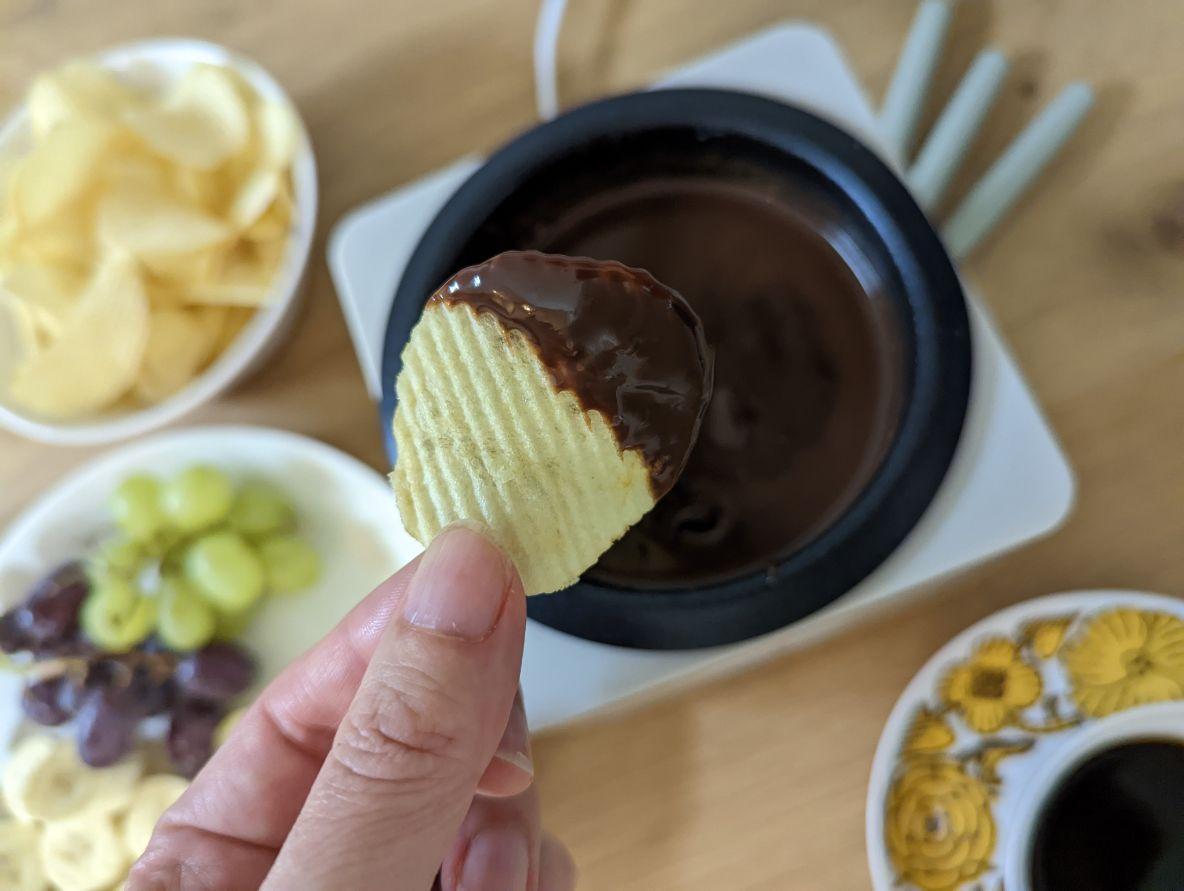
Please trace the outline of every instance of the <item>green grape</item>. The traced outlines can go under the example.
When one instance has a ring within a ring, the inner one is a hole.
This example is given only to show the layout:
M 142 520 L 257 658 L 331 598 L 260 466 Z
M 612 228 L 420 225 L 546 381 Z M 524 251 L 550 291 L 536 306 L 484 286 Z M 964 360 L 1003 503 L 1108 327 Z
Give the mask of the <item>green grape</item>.
M 152 599 L 140 596 L 132 585 L 126 580 L 110 577 L 95 585 L 81 608 L 80 625 L 85 636 L 98 647 L 108 652 L 117 653 L 128 652 L 143 641 L 152 633 L 156 618 L 156 604 Z
M 136 475 L 126 478 L 116 489 L 111 499 L 111 508 L 116 524 L 132 541 L 141 542 L 151 539 L 165 523 L 161 502 L 160 484 L 154 477 L 146 475 Z
M 90 559 L 91 574 L 97 576 L 116 574 L 130 578 L 135 577 L 142 567 L 147 555 L 145 546 L 139 541 L 125 538 L 113 538 L 104 542 Z
M 157 633 L 164 644 L 171 649 L 181 651 L 200 649 L 213 639 L 217 621 L 215 612 L 183 577 L 167 576 L 162 580 L 158 593 L 158 605 L 156 621 Z
M 229 511 L 233 498 L 233 488 L 227 476 L 217 469 L 208 466 L 198 465 L 187 469 L 171 480 L 164 487 L 162 501 L 167 518 L 182 531 L 191 532 L 207 528 L 222 521 Z
M 247 609 L 256 602 L 263 593 L 264 583 L 264 572 L 262 564 L 256 554 L 239 534 L 229 531 L 220 531 L 205 535 L 191 544 L 185 553 L 184 562 L 185 577 L 210 604 L 223 611 L 238 612 Z
M 258 610 L 253 607 L 235 612 L 216 612 L 216 625 L 214 639 L 220 642 L 233 642 L 242 637 L 250 626 Z
M 227 520 L 229 527 L 247 537 L 259 537 L 293 529 L 295 523 L 295 511 L 281 490 L 270 484 L 260 481 L 248 481 L 241 486 L 236 495 Z
M 258 553 L 264 567 L 269 591 L 280 593 L 291 593 L 308 587 L 316 582 L 320 574 L 320 559 L 315 550 L 304 540 L 292 535 L 282 535 L 266 539 L 258 544 Z

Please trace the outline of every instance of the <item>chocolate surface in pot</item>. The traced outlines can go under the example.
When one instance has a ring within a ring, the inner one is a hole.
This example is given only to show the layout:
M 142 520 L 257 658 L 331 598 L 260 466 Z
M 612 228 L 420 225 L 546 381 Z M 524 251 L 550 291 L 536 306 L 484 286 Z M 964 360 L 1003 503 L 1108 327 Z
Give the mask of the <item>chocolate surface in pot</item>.
M 655 499 L 670 490 L 686 463 L 711 392 L 711 361 L 700 320 L 682 297 L 659 282 L 647 272 L 611 262 L 512 250 L 454 274 L 428 301 L 471 306 L 476 312 L 493 314 L 504 327 L 521 332 L 535 348 L 557 388 L 571 392 L 586 410 L 600 411 L 614 431 L 620 448 L 638 450 L 646 462 Z
M 646 270 L 684 295 L 701 319 L 716 362 L 714 395 L 686 470 L 667 496 L 600 561 L 590 577 L 620 585 L 697 583 L 766 567 L 823 531 L 851 504 L 876 470 L 894 436 L 903 399 L 904 381 L 898 323 L 873 266 L 847 231 L 838 211 L 815 195 L 741 176 L 649 177 L 585 198 L 536 230 L 533 246 L 554 253 L 614 259 Z

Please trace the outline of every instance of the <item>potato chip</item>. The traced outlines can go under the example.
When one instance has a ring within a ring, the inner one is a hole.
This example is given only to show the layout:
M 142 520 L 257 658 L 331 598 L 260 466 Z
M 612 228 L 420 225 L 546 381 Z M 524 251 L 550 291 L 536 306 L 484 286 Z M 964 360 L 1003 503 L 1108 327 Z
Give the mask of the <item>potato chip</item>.
M 285 177 L 280 183 L 274 201 L 256 220 L 241 233 L 244 238 L 254 242 L 279 243 L 286 239 L 291 229 L 292 221 L 292 198 L 290 188 Z
M 91 215 L 85 207 L 90 204 L 89 198 L 83 205 L 72 208 L 70 212 L 61 214 L 53 223 L 31 229 L 18 227 L 10 246 L 7 265 L 40 264 L 78 275 L 85 276 L 90 272 L 97 257 L 93 228 L 91 224 Z
M 97 215 L 97 228 L 99 239 L 103 244 L 125 250 L 137 257 L 149 257 L 156 255 L 186 254 L 212 247 L 226 240 L 231 234 L 230 227 L 223 221 L 160 191 L 126 183 L 122 188 L 112 188 L 100 200 Z
M 295 154 L 300 137 L 301 128 L 295 113 L 288 103 L 271 100 L 261 102 L 257 107 L 254 115 L 257 137 L 259 144 L 259 162 L 266 169 L 281 170 L 290 164 Z
M 102 409 L 127 391 L 135 379 L 140 366 L 148 336 L 148 302 L 133 262 L 126 255 L 111 255 L 99 268 L 64 324 L 61 334 L 48 348 L 30 357 L 18 368 L 9 388 L 13 400 L 30 410 L 52 417 L 76 417 Z
M 152 278 L 158 279 L 162 283 L 184 295 L 192 287 L 214 281 L 220 276 L 225 262 L 225 248 L 218 248 L 182 254 L 147 255 L 139 259 Z
M 21 302 L 33 323 L 39 343 L 48 341 L 59 336 L 73 308 L 76 295 L 80 292 L 83 282 L 67 271 L 44 265 L 22 265 L 8 268 L 0 276 L 0 293 L 11 300 Z
M 261 168 L 248 176 L 240 185 L 227 211 L 227 216 L 233 226 L 240 230 L 246 229 L 256 222 L 276 200 L 281 187 L 281 173 L 275 169 Z
M 532 346 L 518 332 L 507 333 L 491 315 L 478 315 L 468 308 L 430 302 L 403 352 L 403 367 L 396 383 L 398 402 L 393 425 L 399 455 L 392 477 L 401 517 L 409 533 L 425 544 L 449 522 L 480 521 L 517 566 L 527 594 L 552 592 L 569 585 L 654 504 L 647 467 L 636 451 L 621 451 L 612 430 L 600 412 L 585 412 L 572 392 L 557 390 Z
M 76 119 L 55 127 L 41 144 L 19 162 L 12 181 L 12 198 L 18 218 L 23 225 L 36 226 L 46 221 L 95 186 L 99 170 L 99 163 L 114 137 L 114 129 L 109 124 L 88 119 Z
M 228 259 L 219 276 L 212 280 L 201 283 L 195 282 L 187 290 L 187 300 L 192 303 L 215 306 L 259 307 L 266 302 L 274 286 L 274 276 L 271 269 L 244 257 L 240 253 Z
M 207 171 L 188 167 L 180 167 L 175 170 L 175 186 L 178 196 L 192 205 L 214 215 L 221 215 L 230 202 L 235 189 L 235 181 L 222 170 Z
M 45 73 L 37 77 L 30 88 L 27 103 L 33 133 L 36 140 L 43 141 L 57 125 L 81 118 L 116 120 L 123 112 L 139 103 L 139 98 L 110 72 L 88 62 L 71 62 L 54 71 Z
M 171 395 L 186 385 L 198 372 L 210 357 L 221 333 L 222 318 L 208 313 L 203 309 L 169 308 L 153 310 L 150 315 L 149 333 L 141 366 L 133 387 L 135 393 L 146 402 L 157 402 Z
M 32 355 L 40 351 L 42 347 L 41 339 L 38 332 L 38 324 L 26 303 L 10 293 L 0 290 L 0 314 L 9 319 L 8 326 L 16 341 L 13 346 L 17 354 L 14 358 L 5 355 L 0 350 L 0 364 L 6 368 L 13 363 L 13 358 L 18 362 L 25 361 Z M 0 345 L 9 338 L 4 337 L 5 332 L 0 329 Z
M 244 149 L 250 137 L 250 119 L 236 80 L 226 68 L 202 64 L 195 66 L 183 76 L 162 105 L 134 110 L 127 115 L 127 123 L 154 151 L 179 163 L 207 170 L 212 169 Z
M 26 99 L 34 148 L 20 157 L 0 157 L 0 308 L 6 341 L 19 345 L 19 364 L 10 350 L 0 370 L 15 401 L 50 416 L 73 417 L 104 409 L 119 411 L 169 397 L 223 352 L 273 291 L 276 272 L 287 248 L 294 211 L 289 168 L 301 141 L 301 125 L 291 104 L 262 98 L 231 68 L 198 63 L 164 88 L 133 85 L 95 64 L 79 61 L 37 77 Z M 121 280 L 128 293 L 112 294 Z

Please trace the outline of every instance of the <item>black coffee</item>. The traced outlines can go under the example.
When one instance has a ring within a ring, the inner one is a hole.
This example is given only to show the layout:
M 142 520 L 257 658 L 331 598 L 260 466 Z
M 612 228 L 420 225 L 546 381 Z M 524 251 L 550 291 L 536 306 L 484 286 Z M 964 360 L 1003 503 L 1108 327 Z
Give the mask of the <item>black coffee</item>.
M 1034 891 L 1184 891 L 1184 744 L 1166 741 L 1140 741 L 1105 750 L 1081 765 L 1055 790 L 1038 821 L 1033 848 L 1031 879 Z

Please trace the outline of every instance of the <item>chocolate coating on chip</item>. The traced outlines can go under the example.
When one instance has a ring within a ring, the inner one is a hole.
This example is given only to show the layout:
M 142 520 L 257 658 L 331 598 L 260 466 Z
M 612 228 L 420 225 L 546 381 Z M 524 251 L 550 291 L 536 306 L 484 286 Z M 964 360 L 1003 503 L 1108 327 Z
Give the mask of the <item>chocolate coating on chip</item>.
M 663 285 L 646 272 L 612 262 L 530 252 L 507 252 L 457 273 L 430 297 L 429 303 L 467 304 L 477 312 L 493 314 L 506 329 L 522 332 L 534 347 L 557 388 L 572 393 L 585 410 L 600 412 L 611 427 L 622 450 L 637 450 L 646 463 L 655 500 L 670 490 L 687 462 L 711 393 L 712 362 L 699 318 L 679 294 Z

